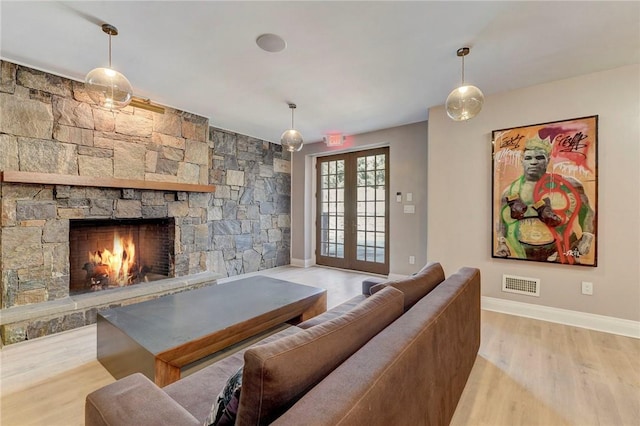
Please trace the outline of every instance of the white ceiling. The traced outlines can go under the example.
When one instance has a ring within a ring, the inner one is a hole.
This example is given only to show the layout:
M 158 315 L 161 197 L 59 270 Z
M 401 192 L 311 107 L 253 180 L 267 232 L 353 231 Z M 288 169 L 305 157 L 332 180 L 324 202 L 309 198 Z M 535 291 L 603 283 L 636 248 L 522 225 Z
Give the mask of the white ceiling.
M 275 142 L 290 125 L 291 115 L 287 102 L 296 102 L 295 125 L 308 142 L 319 142 L 326 133 L 337 132 L 350 135 L 426 120 L 429 107 L 443 104 L 449 92 L 460 83 L 461 60 L 455 55 L 458 47 L 471 46 L 471 54 L 465 58 L 465 79 L 487 95 L 640 62 L 640 2 L 499 2 L 415 1 L 411 2 L 275 1 L 4 1 L 0 2 L 1 28 L 1 58 L 81 81 L 90 69 L 107 65 L 108 38 L 99 27 L 104 22 L 118 27 L 119 35 L 112 40 L 113 67 L 128 77 L 137 96 L 210 118 L 210 125 Z M 285 51 L 268 54 L 257 47 L 254 40 L 263 33 L 275 33 L 287 40 Z

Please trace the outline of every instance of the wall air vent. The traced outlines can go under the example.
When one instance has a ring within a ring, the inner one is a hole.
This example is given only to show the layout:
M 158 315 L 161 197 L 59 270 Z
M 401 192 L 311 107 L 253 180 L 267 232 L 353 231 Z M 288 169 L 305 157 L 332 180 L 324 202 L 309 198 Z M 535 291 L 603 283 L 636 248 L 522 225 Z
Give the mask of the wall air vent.
M 502 291 L 507 292 L 539 297 L 540 293 L 540 279 L 503 274 L 502 281 Z

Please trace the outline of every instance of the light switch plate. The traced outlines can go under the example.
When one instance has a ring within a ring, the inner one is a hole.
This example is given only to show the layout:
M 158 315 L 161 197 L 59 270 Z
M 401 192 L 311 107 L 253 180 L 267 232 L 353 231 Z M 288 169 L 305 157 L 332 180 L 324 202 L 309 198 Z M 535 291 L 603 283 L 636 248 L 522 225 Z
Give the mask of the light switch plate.
M 406 201 L 409 202 L 413 201 L 413 194 L 409 192 L 410 193 L 406 193 Z

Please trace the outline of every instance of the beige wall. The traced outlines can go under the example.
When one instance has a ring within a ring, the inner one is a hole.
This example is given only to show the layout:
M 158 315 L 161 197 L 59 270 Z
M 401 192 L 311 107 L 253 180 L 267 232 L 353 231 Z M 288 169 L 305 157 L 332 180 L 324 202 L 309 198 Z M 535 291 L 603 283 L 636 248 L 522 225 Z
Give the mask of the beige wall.
M 448 274 L 464 265 L 480 267 L 483 278 L 483 295 L 493 297 L 637 321 L 640 315 L 640 65 L 634 65 L 513 91 L 487 97 L 481 114 L 468 122 L 458 123 L 448 119 L 442 106 L 430 109 L 429 115 L 428 200 L 429 207 L 427 252 L 429 259 L 441 261 Z M 596 268 L 495 259 L 491 257 L 491 130 L 579 117 L 599 114 L 598 264 Z M 501 278 L 504 273 L 541 278 L 541 293 L 539 298 L 501 292 Z M 581 295 L 581 281 L 594 282 L 594 296 Z
M 310 265 L 314 263 L 314 232 L 315 228 L 313 187 L 315 157 L 328 155 L 339 152 L 361 150 L 384 146 L 390 146 L 390 274 L 409 274 L 417 271 L 426 261 L 426 223 L 427 211 L 426 186 L 427 172 L 425 166 L 427 159 L 427 122 L 412 124 L 348 137 L 344 146 L 339 149 L 330 149 L 323 143 L 306 144 L 302 151 L 292 154 L 292 194 L 291 198 L 292 210 L 292 264 L 303 265 Z M 404 214 L 403 207 L 406 203 L 415 205 L 416 214 Z M 396 192 L 402 192 L 403 202 L 398 204 L 395 200 Z M 413 202 L 406 202 L 405 196 L 407 192 L 413 193 Z M 409 258 L 412 254 L 416 258 L 414 266 L 409 264 Z

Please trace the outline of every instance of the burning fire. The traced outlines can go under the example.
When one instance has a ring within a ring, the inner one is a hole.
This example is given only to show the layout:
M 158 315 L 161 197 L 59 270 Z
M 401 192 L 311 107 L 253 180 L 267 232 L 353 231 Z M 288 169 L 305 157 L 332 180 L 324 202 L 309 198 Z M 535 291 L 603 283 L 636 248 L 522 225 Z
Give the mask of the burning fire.
M 135 247 L 132 236 L 123 237 L 114 234 L 113 252 L 107 249 L 95 252 L 89 252 L 89 260 L 95 271 L 108 280 L 109 285 L 125 286 L 132 282 L 132 271 L 136 270 Z M 94 275 L 98 275 L 94 271 Z

